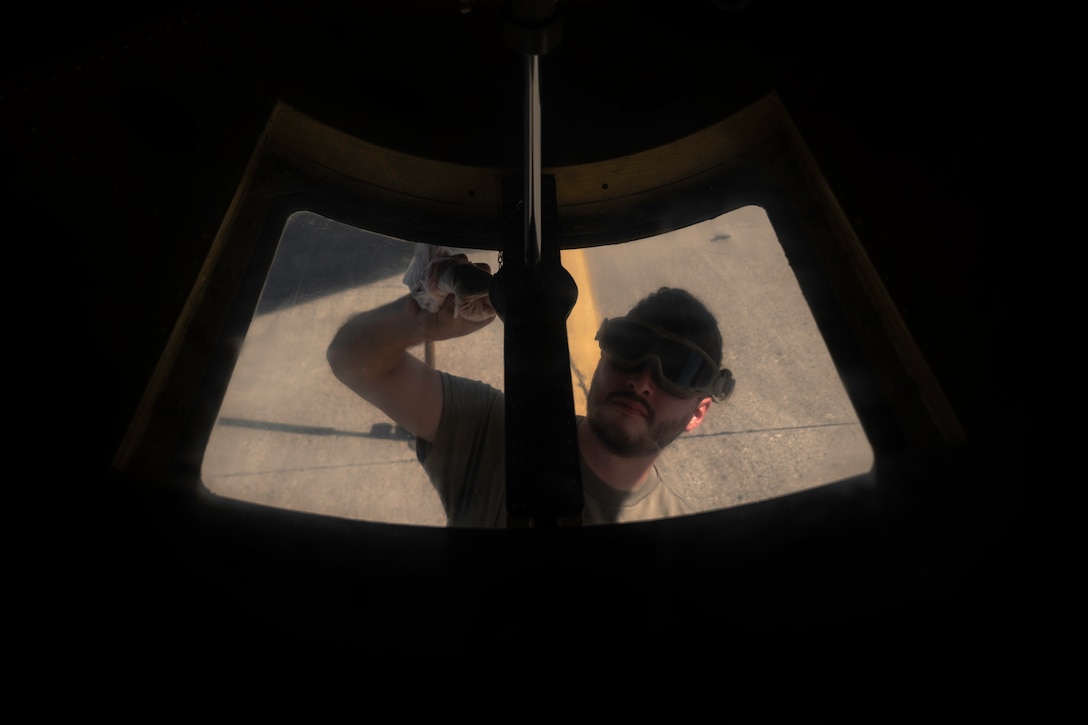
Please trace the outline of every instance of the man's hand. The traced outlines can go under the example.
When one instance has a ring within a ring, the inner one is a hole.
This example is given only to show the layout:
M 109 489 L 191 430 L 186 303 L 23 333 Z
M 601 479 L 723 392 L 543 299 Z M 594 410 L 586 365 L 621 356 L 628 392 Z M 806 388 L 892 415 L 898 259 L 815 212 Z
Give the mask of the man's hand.
M 454 295 L 449 295 L 439 309 L 435 312 L 428 312 L 419 307 L 418 303 L 410 296 L 405 299 L 406 313 L 410 314 L 415 311 L 416 326 L 419 336 L 428 341 L 440 341 L 468 335 L 490 324 L 494 319 L 494 314 L 483 321 L 474 321 L 455 314 L 456 302 Z
M 481 322 L 491 319 L 496 313 L 489 300 L 491 280 L 490 266 L 485 263 L 472 263 L 464 253 L 454 254 L 450 248 L 420 243 L 416 245 L 416 250 L 403 279 L 412 296 L 422 309 L 428 312 L 438 312 L 450 295 L 455 297 L 455 316 Z

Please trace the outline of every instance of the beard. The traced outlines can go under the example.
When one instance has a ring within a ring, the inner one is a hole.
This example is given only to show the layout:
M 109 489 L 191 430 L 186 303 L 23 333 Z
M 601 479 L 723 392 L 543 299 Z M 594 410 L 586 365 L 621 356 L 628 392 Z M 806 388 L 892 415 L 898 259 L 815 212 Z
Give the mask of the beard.
M 605 395 L 593 386 L 587 398 L 587 413 L 586 420 L 591 429 L 608 450 L 619 456 L 629 458 L 656 455 L 682 434 L 691 418 L 690 414 L 676 418 L 660 419 L 649 405 L 637 394 L 621 391 Z M 647 412 L 644 419 L 630 417 L 611 404 L 617 401 L 641 407 Z M 640 419 L 645 421 L 645 428 L 639 424 Z

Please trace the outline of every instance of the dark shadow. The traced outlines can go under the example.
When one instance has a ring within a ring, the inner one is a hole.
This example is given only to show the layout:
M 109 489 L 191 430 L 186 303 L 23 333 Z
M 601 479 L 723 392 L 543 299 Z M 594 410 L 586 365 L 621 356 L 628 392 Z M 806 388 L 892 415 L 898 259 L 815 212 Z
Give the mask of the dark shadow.
M 227 426 L 314 436 L 333 436 L 356 437 L 374 439 L 414 441 L 414 436 L 401 426 L 388 423 L 375 423 L 369 432 L 349 431 L 328 427 L 308 426 L 235 418 L 220 418 L 217 424 Z

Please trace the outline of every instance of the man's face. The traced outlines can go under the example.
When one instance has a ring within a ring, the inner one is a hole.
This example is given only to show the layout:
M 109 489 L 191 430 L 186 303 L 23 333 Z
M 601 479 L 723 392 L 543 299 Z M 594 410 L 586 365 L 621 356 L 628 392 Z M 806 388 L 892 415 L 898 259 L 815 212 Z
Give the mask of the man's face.
M 594 374 L 587 400 L 587 421 L 593 431 L 609 450 L 618 455 L 626 457 L 653 455 L 659 452 L 684 432 L 692 430 L 700 424 L 711 402 L 710 398 L 679 398 L 663 391 L 656 382 L 649 366 L 633 371 L 622 370 L 602 358 Z

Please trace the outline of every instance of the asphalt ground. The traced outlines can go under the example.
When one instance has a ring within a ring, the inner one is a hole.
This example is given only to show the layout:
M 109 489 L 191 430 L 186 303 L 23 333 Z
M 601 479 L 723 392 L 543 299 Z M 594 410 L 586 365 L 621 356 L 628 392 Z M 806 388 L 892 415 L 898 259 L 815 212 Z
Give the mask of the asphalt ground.
M 795 277 L 762 209 L 748 206 L 707 222 L 651 239 L 614 246 L 563 252 L 563 263 L 579 285 L 579 301 L 567 322 L 576 408 L 584 412 L 584 393 L 600 354 L 593 337 L 602 318 L 622 315 L 641 297 L 661 286 L 685 287 L 717 315 L 725 344 L 725 361 L 737 379 L 736 393 L 722 405 L 713 405 L 702 426 L 673 443 L 658 462 L 663 478 L 699 511 L 741 505 L 800 491 L 871 471 L 873 454 Z M 204 457 L 201 476 L 210 494 L 267 505 L 351 519 L 442 526 L 446 520 L 437 496 L 415 458 L 414 441 L 383 414 L 342 386 L 330 373 L 324 353 L 335 332 L 352 314 L 379 306 L 408 292 L 402 280 L 414 245 L 377 236 L 305 212 L 294 215 L 285 230 L 256 313 L 244 341 Z M 435 367 L 502 387 L 503 323 L 498 319 L 474 335 L 434 345 Z M 465 250 L 473 261 L 499 266 L 496 252 Z

